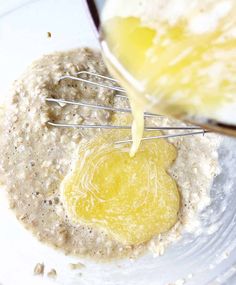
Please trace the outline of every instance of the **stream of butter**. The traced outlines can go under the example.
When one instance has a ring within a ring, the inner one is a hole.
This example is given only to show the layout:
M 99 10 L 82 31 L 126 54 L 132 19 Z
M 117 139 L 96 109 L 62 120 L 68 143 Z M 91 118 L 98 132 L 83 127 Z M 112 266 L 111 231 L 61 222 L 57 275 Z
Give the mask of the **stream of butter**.
M 222 121 L 227 120 L 232 124 L 236 124 L 236 118 L 235 114 L 236 100 L 235 90 L 236 82 L 236 4 L 233 0 L 205 1 L 195 0 L 190 2 L 186 0 L 170 0 L 138 1 L 134 0 L 128 1 L 115 1 L 109 0 L 105 8 L 103 16 L 103 33 L 110 52 L 119 64 L 119 68 L 112 62 L 112 72 L 127 90 L 130 98 L 134 119 L 132 135 L 133 135 L 133 144 L 131 155 L 135 153 L 140 142 L 143 130 L 143 111 L 151 111 L 184 119 L 187 115 L 193 116 L 197 115 Z M 107 56 L 107 62 L 112 61 Z M 135 86 L 134 82 L 139 82 Z

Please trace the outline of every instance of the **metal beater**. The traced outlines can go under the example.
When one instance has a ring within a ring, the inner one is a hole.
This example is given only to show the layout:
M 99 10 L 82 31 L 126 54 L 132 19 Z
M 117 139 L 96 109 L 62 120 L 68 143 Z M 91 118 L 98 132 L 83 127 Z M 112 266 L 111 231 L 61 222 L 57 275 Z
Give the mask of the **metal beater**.
M 100 87 L 105 88 L 116 91 L 115 96 L 127 100 L 128 98 L 125 90 L 117 85 L 118 81 L 110 77 L 105 76 L 98 74 L 86 71 L 81 71 L 75 74 L 78 76 L 67 75 L 63 76 L 59 79 L 59 82 L 63 80 L 70 79 Z M 186 132 L 179 133 L 173 134 L 165 134 L 157 136 L 145 137 L 141 140 L 150 140 L 164 138 L 169 138 L 191 136 L 193 135 L 204 134 L 210 131 L 205 130 L 200 127 L 196 126 L 190 126 L 162 127 L 146 126 L 143 128 L 147 131 L 151 131 L 174 130 L 185 130 Z M 131 108 L 119 108 L 94 104 L 78 101 L 65 100 L 65 99 L 46 98 L 46 103 L 55 103 L 61 105 L 74 105 L 100 110 L 105 110 L 114 112 L 131 113 Z M 104 125 L 78 124 L 72 124 L 64 122 L 63 123 L 59 122 L 49 121 L 47 123 L 49 126 L 63 128 L 72 128 L 81 129 L 90 128 L 97 129 L 95 128 L 104 129 L 131 129 L 131 126 L 108 125 Z M 146 117 L 160 117 L 161 115 L 145 112 L 144 115 Z M 128 140 L 124 140 L 115 142 L 116 144 L 127 143 L 131 143 L 132 139 Z M 88 75 L 95 80 L 90 80 L 80 77 L 83 75 Z M 104 83 L 97 82 L 96 79 L 103 79 Z

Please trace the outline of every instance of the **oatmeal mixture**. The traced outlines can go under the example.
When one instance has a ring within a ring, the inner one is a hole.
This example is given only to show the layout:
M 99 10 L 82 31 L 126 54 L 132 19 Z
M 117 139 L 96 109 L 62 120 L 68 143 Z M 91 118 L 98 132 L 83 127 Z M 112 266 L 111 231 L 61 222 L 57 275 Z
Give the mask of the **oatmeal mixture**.
M 213 179 L 218 171 L 218 160 L 217 156 L 218 136 L 212 134 L 183 138 L 177 138 L 169 140 L 178 148 L 178 157 L 169 172 L 177 182 L 182 200 L 178 223 L 167 233 L 156 236 L 150 242 L 136 246 L 126 246 L 114 240 L 104 232 L 84 225 L 75 225 L 71 223 L 66 214 L 61 201 L 59 188 L 63 179 L 71 168 L 81 138 L 87 139 L 101 132 L 102 130 L 57 128 L 47 126 L 46 121 L 88 124 L 106 124 L 111 123 L 113 113 L 106 111 L 102 111 L 76 106 L 49 104 L 45 102 L 45 98 L 61 98 L 111 106 L 127 106 L 125 99 L 114 99 L 115 91 L 110 90 L 67 79 L 59 81 L 60 77 L 66 74 L 75 75 L 80 71 L 88 71 L 105 75 L 109 75 L 100 54 L 88 49 L 77 49 L 70 51 L 56 53 L 44 56 L 32 64 L 19 80 L 14 82 L 10 98 L 5 111 L 4 127 L 1 136 L 0 145 L 1 149 L 0 160 L 1 181 L 5 185 L 9 195 L 10 206 L 14 209 L 17 217 L 40 240 L 61 249 L 68 254 L 87 256 L 102 260 L 125 257 L 135 258 L 149 248 L 156 254 L 161 255 L 169 244 L 180 238 L 183 231 L 194 231 L 200 226 L 197 212 L 210 203 L 209 192 Z M 146 123 L 164 126 L 180 125 L 180 122 L 160 117 L 156 119 L 151 119 Z M 91 78 L 87 74 L 86 79 Z M 102 82 L 104 79 L 96 79 Z

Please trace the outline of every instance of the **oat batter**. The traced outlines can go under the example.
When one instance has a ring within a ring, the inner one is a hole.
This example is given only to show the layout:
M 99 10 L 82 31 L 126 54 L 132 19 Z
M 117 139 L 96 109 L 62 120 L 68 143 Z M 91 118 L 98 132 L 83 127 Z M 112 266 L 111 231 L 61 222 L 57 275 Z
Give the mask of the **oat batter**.
M 64 121 L 71 123 L 107 124 L 112 119 L 112 113 L 74 106 L 65 106 L 49 105 L 44 102 L 46 97 L 62 98 L 74 100 L 80 99 L 94 104 L 124 106 L 128 103 L 120 99 L 114 101 L 114 91 L 68 80 L 58 81 L 61 76 L 67 74 L 75 75 L 76 72 L 84 70 L 105 75 L 109 75 L 101 59 L 100 54 L 88 49 L 79 49 L 66 52 L 60 52 L 44 56 L 29 67 L 19 80 L 15 81 L 12 88 L 9 102 L 5 111 L 4 127 L 0 139 L 1 152 L 0 157 L 1 180 L 9 193 L 10 206 L 14 209 L 17 217 L 38 239 L 63 250 L 65 253 L 91 257 L 102 260 L 125 257 L 135 258 L 149 248 L 156 254 L 163 254 L 165 247 L 179 238 L 184 230 L 193 231 L 200 226 L 197 215 L 198 211 L 210 203 L 209 192 L 213 179 L 218 171 L 217 147 L 219 139 L 217 135 L 197 136 L 186 138 L 177 138 L 169 140 L 178 148 L 178 158 L 169 173 L 177 180 L 182 199 L 182 205 L 179 215 L 179 221 L 169 232 L 158 236 L 146 244 L 135 246 L 125 246 L 117 242 L 103 232 L 83 225 L 72 225 L 67 217 L 60 198 L 59 189 L 62 180 L 70 169 L 79 143 L 82 137 L 89 139 L 101 130 L 84 130 L 49 128 L 45 123 L 49 120 Z M 159 118 L 148 122 L 157 125 L 178 125 L 181 123 L 165 118 Z

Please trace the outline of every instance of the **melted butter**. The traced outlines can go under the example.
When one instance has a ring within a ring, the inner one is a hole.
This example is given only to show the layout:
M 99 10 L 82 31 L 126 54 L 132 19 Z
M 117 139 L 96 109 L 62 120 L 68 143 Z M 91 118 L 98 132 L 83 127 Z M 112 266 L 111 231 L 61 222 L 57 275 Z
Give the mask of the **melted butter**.
M 108 65 L 113 65 L 111 71 L 120 81 L 123 86 L 127 89 L 134 115 L 133 132 L 133 147 L 131 151 L 132 156 L 136 150 L 141 136 L 143 126 L 141 117 L 144 110 L 151 110 L 157 113 L 170 115 L 180 118 L 197 115 L 215 119 L 220 121 L 226 117 L 225 110 L 229 110 L 228 106 L 236 105 L 235 87 L 236 81 L 235 77 L 236 65 L 236 22 L 235 18 L 236 4 L 232 2 L 225 6 L 223 2 L 207 5 L 208 12 L 204 13 L 191 8 L 191 16 L 185 17 L 186 11 L 182 11 L 183 15 L 176 18 L 173 24 L 170 19 L 166 20 L 161 19 L 161 13 L 153 25 L 154 18 L 153 14 L 150 26 L 146 18 L 144 21 L 141 17 L 115 16 L 108 18 L 103 24 L 103 32 L 110 51 L 122 67 L 118 72 L 114 63 Z M 126 74 L 133 79 L 131 83 Z M 232 112 L 232 118 L 236 118 Z M 109 57 L 105 60 L 110 61 Z
M 156 234 L 168 231 L 176 222 L 180 204 L 180 199 L 178 190 L 175 182 L 168 173 L 167 170 L 176 158 L 176 150 L 174 146 L 162 139 L 147 143 L 142 143 L 140 148 L 134 158 L 130 158 L 127 146 L 115 148 L 113 142 L 118 140 L 127 136 L 127 132 L 117 132 L 102 137 L 98 137 L 91 141 L 83 144 L 79 148 L 77 158 L 73 171 L 64 179 L 62 186 L 62 195 L 64 198 L 64 204 L 70 217 L 74 222 L 85 223 L 105 231 L 124 244 L 138 244 L 148 241 Z
M 144 122 L 144 109 L 142 105 L 140 104 L 135 100 L 133 100 L 133 97 L 129 96 L 129 100 L 131 107 L 133 116 L 132 131 L 132 138 L 133 142 L 130 151 L 130 156 L 133 157 L 136 153 L 137 152 L 141 142 L 142 136 L 143 138 Z
M 226 102 L 232 102 L 236 96 L 231 96 L 235 86 L 235 73 L 236 65 L 233 60 L 236 56 L 236 38 L 225 38 L 222 29 L 224 28 L 223 24 L 212 32 L 201 34 L 191 34 L 188 30 L 187 23 L 181 21 L 172 26 L 164 24 L 160 27 L 161 33 L 159 34 L 155 30 L 144 27 L 139 18 L 122 18 L 116 17 L 105 23 L 104 28 L 107 41 L 111 50 L 130 74 L 141 83 L 145 91 L 137 90 L 139 96 L 151 95 L 152 100 L 156 99 L 158 103 L 156 107 L 158 111 L 177 114 L 180 115 L 186 112 L 195 113 L 199 112 L 203 113 L 222 105 Z
M 122 77 L 117 71 L 111 63 L 111 62 L 106 60 L 106 57 L 105 59 L 106 63 L 111 73 L 122 82 L 123 87 L 128 91 L 127 96 L 128 94 L 129 101 L 131 108 L 133 117 L 132 124 L 132 131 L 131 129 L 132 137 L 132 145 L 129 153 L 132 158 L 136 153 L 137 152 L 143 136 L 144 126 L 144 111 L 145 105 L 142 100 L 139 99 L 143 97 L 141 96 L 137 96 L 137 92 L 134 92 L 132 88 L 130 88 L 130 83 L 122 78 Z M 115 120 L 119 118 L 119 121 L 120 125 L 125 125 L 128 121 L 130 125 L 131 121 L 132 120 L 127 121 L 127 117 L 129 120 L 130 118 L 126 116 L 121 121 L 121 117 L 115 115 L 114 116 L 114 124 L 116 124 Z

